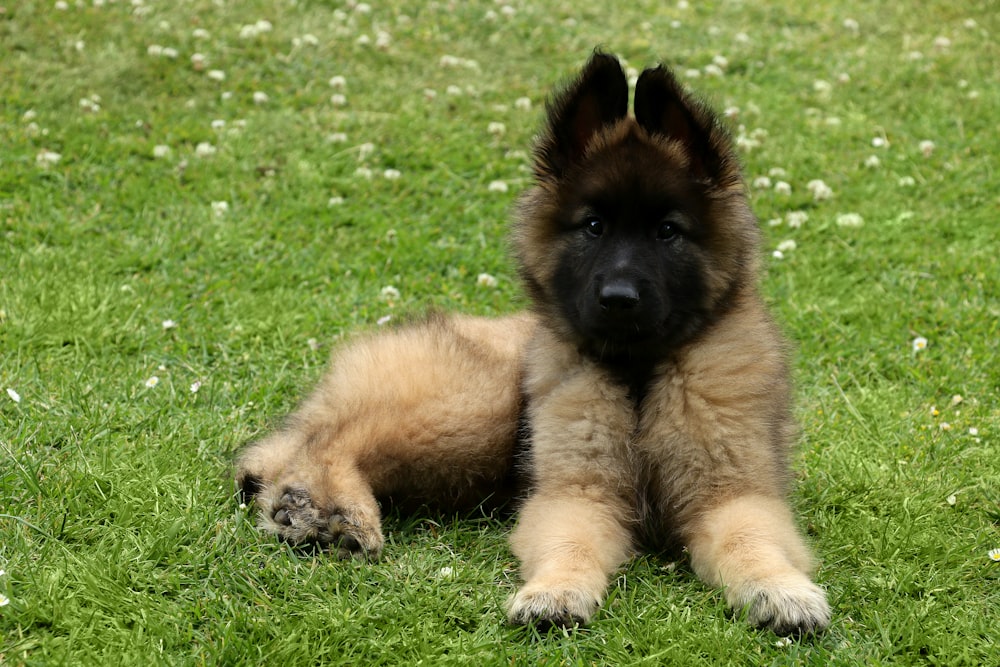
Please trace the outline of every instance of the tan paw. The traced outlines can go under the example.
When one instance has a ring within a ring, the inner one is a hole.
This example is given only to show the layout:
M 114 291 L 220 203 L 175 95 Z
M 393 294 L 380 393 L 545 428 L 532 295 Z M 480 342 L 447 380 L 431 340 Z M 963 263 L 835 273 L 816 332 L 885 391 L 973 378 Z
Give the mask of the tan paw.
M 727 598 L 734 609 L 746 611 L 748 621 L 755 626 L 767 628 L 780 635 L 803 635 L 819 633 L 829 625 L 831 613 L 824 591 L 802 574 L 798 574 L 759 582 L 747 582 L 737 591 L 727 590 Z
M 333 551 L 341 558 L 358 558 L 377 560 L 385 541 L 378 525 L 373 525 L 357 512 L 335 506 L 316 506 L 306 488 L 288 487 L 279 495 L 269 498 L 261 497 L 261 527 L 293 544 L 315 544 Z
M 510 599 L 507 604 L 508 618 L 509 622 L 516 625 L 535 625 L 543 628 L 553 626 L 566 628 L 586 624 L 597 610 L 601 599 L 588 592 L 567 587 L 545 588 L 527 584 Z

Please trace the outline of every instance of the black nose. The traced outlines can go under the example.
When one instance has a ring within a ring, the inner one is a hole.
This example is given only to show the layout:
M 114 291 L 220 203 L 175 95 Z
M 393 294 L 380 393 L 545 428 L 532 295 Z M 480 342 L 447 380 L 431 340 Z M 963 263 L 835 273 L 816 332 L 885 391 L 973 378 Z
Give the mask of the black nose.
M 612 280 L 601 286 L 599 290 L 598 299 L 600 306 L 606 310 L 619 312 L 631 310 L 639 304 L 640 299 L 638 290 L 635 285 L 630 282 L 622 280 Z

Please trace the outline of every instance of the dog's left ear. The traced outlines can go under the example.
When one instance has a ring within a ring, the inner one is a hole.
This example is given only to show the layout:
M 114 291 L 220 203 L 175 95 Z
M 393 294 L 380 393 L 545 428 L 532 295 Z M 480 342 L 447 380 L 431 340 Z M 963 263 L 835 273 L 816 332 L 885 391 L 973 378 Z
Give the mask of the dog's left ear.
M 710 109 L 688 95 L 670 70 L 662 66 L 643 71 L 636 83 L 634 109 L 636 120 L 648 133 L 661 135 L 681 143 L 688 155 L 692 174 L 698 179 L 706 179 L 717 182 L 728 176 L 733 158 L 727 135 Z

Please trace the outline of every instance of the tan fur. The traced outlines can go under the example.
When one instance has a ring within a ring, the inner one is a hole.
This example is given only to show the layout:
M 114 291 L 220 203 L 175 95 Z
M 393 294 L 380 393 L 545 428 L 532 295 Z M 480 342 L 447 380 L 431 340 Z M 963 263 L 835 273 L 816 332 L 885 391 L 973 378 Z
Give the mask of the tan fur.
M 256 492 L 262 528 L 294 543 L 313 541 L 338 547 L 340 555 L 378 557 L 383 544 L 377 499 L 391 497 L 406 501 L 426 501 L 449 507 L 473 506 L 501 488 L 513 465 L 518 419 L 521 410 L 520 357 L 535 322 L 529 314 L 496 319 L 439 316 L 422 323 L 358 339 L 334 353 L 330 370 L 312 395 L 291 415 L 286 426 L 244 450 L 237 463 L 237 482 L 251 493 Z

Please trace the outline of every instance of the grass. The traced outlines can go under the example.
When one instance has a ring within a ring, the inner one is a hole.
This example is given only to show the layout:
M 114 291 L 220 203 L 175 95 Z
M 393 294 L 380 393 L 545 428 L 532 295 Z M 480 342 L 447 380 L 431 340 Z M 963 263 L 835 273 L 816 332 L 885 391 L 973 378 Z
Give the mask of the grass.
M 1000 283 L 996 266 L 1000 23 L 990 2 L 858 3 L 637 2 L 610 12 L 602 2 L 390 3 L 371 7 L 312 2 L 76 2 L 22 1 L 0 6 L 0 230 L 0 390 L 0 441 L 0 664 L 640 664 L 998 665 L 999 566 L 986 553 L 1000 545 L 1000 400 Z M 526 154 L 548 91 L 578 68 L 598 43 L 640 67 L 663 60 L 687 74 L 690 85 L 719 108 L 733 107 L 749 179 L 771 174 L 772 186 L 751 189 L 768 241 L 767 294 L 797 347 L 798 410 L 803 430 L 794 502 L 823 561 L 818 580 L 828 589 L 836 618 L 826 635 L 785 645 L 728 617 L 720 596 L 694 580 L 687 566 L 644 556 L 623 570 L 595 624 L 543 637 L 504 625 L 501 605 L 517 583 L 504 517 L 390 516 L 385 559 L 370 566 L 292 551 L 259 533 L 233 496 L 229 464 L 239 445 L 275 424 L 322 372 L 330 347 L 348 333 L 433 307 L 492 315 L 524 306 L 503 237 L 510 206 L 528 179 Z M 816 202 L 806 186 L 820 178 L 835 194 Z M 704 71 L 716 55 L 725 56 L 721 77 Z M 845 212 L 862 216 L 859 228 L 837 225 Z M 797 244 L 779 260 L 769 254 L 786 239 Z M 177 58 L 149 53 L 151 44 L 177 50 Z M 239 36 L 263 18 L 272 30 Z M 792 210 L 809 216 L 801 227 L 788 226 Z M 496 288 L 477 284 L 481 272 L 497 277 Z M 216 151 L 198 158 L 203 141 Z

